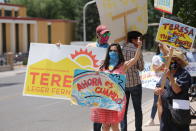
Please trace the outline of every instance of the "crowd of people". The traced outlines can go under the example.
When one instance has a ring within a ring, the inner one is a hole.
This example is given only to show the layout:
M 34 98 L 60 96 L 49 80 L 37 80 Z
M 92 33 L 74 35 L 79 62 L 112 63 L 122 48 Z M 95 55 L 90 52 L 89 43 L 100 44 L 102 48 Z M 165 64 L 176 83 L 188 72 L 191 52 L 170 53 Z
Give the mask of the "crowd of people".
M 144 68 L 144 62 L 141 49 L 143 42 L 142 38 L 142 34 L 138 31 L 131 31 L 127 33 L 127 41 L 121 46 L 117 43 L 107 44 L 111 34 L 107 27 L 103 25 L 99 25 L 96 29 L 97 41 L 96 43 L 87 45 L 87 47 L 94 47 L 107 48 L 107 53 L 105 59 L 98 70 L 110 73 L 125 74 L 126 76 L 126 84 L 125 88 L 126 102 L 122 111 L 115 111 L 97 108 L 92 108 L 91 111 L 92 120 L 94 123 L 94 131 L 109 131 L 111 127 L 113 131 L 127 131 L 127 117 L 133 117 L 127 115 L 130 97 L 132 101 L 135 114 L 135 131 L 142 131 L 142 123 L 143 119 L 142 110 L 142 86 L 139 74 Z M 166 68 L 165 64 L 169 60 L 168 55 L 172 49 L 161 44 L 159 44 L 159 48 L 156 56 L 154 56 L 152 61 L 155 72 L 164 72 L 162 76 L 167 76 L 164 84 L 164 77 L 161 77 L 154 91 L 154 101 L 151 114 L 151 118 L 147 125 L 153 125 L 156 112 L 157 108 L 157 102 L 159 97 L 162 105 L 162 110 L 159 117 L 160 121 L 160 131 L 189 131 L 189 126 L 190 122 L 180 124 L 173 119 L 173 109 L 176 109 L 173 104 L 187 104 L 189 99 L 188 92 L 189 88 L 191 85 L 191 77 L 189 73 L 183 68 L 188 64 L 186 58 L 180 51 L 174 50 L 173 54 L 171 58 L 171 63 L 168 69 Z M 105 118 L 108 118 L 105 122 L 103 118 L 102 121 L 96 119 L 100 114 Z M 188 108 L 183 105 L 179 105 L 187 109 L 179 109 L 182 110 L 188 110 Z M 163 88 L 161 88 L 163 83 Z

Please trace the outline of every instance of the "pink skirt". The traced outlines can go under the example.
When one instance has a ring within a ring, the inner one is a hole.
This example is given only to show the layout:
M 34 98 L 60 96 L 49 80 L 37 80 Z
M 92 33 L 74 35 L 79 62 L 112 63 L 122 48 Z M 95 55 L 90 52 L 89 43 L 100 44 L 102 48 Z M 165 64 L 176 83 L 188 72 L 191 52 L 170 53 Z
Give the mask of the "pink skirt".
M 118 123 L 122 121 L 124 117 L 125 108 L 121 111 L 117 111 L 104 109 L 100 108 L 92 108 L 91 111 L 91 119 L 93 122 L 102 123 L 109 124 Z

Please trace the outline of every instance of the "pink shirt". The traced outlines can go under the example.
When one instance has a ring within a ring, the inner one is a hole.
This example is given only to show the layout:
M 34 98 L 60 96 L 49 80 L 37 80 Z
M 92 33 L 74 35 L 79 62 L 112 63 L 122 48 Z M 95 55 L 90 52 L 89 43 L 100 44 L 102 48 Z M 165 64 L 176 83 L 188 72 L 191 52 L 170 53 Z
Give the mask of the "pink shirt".
M 119 67 L 112 71 L 107 70 L 103 70 L 104 72 L 116 74 L 121 74 L 126 75 L 126 74 L 123 70 L 123 65 L 122 63 Z

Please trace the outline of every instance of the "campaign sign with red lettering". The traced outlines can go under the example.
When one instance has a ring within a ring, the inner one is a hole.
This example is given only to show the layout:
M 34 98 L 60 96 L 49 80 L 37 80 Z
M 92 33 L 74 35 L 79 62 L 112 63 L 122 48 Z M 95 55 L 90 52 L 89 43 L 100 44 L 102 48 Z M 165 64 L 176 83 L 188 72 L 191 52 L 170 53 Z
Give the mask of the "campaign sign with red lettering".
M 126 81 L 125 75 L 119 74 L 113 74 L 109 73 L 92 71 L 86 70 L 76 69 L 74 73 L 73 87 L 72 90 L 72 98 L 71 98 L 73 103 L 76 104 L 83 106 L 96 107 L 112 110 L 121 111 L 126 101 L 126 98 L 124 90 L 125 90 L 125 79 Z
M 68 99 L 71 97 L 72 85 L 73 77 L 75 69 L 80 69 L 97 70 L 105 56 L 106 49 L 100 48 L 95 48 L 67 45 L 62 45 L 59 47 L 54 44 L 41 44 L 35 43 L 30 45 L 30 49 L 27 68 L 25 83 L 25 86 L 23 91 L 23 95 L 28 96 L 32 96 L 45 97 L 63 99 Z
M 192 47 L 195 37 L 196 33 L 196 29 L 195 28 L 178 22 L 168 19 L 162 17 L 160 21 L 159 27 L 156 38 L 156 41 L 163 44 L 166 44 L 175 48 L 185 51 L 190 51 L 190 50 Z

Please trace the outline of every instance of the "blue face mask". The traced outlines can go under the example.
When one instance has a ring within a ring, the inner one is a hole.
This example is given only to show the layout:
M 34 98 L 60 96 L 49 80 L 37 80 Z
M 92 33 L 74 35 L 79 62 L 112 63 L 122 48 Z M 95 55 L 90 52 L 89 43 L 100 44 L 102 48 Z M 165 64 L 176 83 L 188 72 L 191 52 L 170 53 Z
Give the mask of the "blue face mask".
M 161 61 L 165 63 L 166 61 L 164 57 L 163 59 L 163 54 L 161 52 L 159 55 L 161 59 Z
M 109 70 L 113 70 L 113 68 L 117 65 L 119 61 L 119 57 L 118 53 L 114 51 L 110 51 L 109 54 L 110 59 L 109 62 Z
M 172 70 L 177 70 L 178 68 L 178 63 L 176 62 L 171 62 L 169 69 Z

